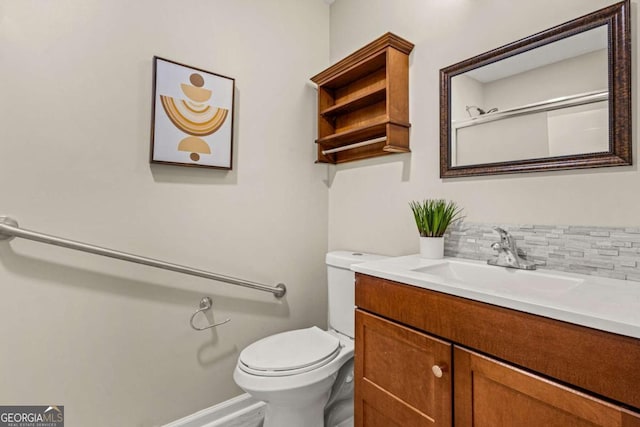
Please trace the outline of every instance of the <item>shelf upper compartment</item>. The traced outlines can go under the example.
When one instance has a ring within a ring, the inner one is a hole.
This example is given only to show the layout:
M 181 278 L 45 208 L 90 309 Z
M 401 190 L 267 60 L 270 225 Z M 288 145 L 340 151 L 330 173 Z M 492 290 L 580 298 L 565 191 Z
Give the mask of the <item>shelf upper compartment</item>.
M 414 46 L 413 44 L 389 32 L 320 73 L 310 79 L 319 86 L 334 88 L 339 87 L 350 81 L 355 80 L 380 68 L 386 66 L 386 48 L 391 47 L 409 56 Z M 370 56 L 377 52 L 381 53 L 372 57 Z
M 364 92 L 353 98 L 336 104 L 320 112 L 321 115 L 326 116 L 333 116 L 351 112 L 371 104 L 382 101 L 386 99 L 386 88 L 383 84 L 373 88 L 368 91 Z

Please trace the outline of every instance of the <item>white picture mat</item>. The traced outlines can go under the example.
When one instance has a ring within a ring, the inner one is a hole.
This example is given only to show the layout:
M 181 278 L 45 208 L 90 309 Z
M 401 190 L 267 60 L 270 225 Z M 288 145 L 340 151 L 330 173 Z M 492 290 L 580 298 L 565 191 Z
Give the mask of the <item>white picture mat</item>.
M 157 58 L 156 67 L 156 74 L 154 128 L 153 161 L 203 165 L 226 168 L 231 168 L 233 98 L 234 80 L 177 64 Z M 177 99 L 188 99 L 181 89 L 180 84 L 191 84 L 189 79 L 192 73 L 196 73 L 203 77 L 204 83 L 203 87 L 212 91 L 212 96 L 206 103 L 214 107 L 228 109 L 228 115 L 220 129 L 211 135 L 200 138 L 208 144 L 211 150 L 211 154 L 200 153 L 200 159 L 196 162 L 190 160 L 190 152 L 178 151 L 177 147 L 181 140 L 189 136 L 174 125 L 168 117 L 161 103 L 160 96 L 167 96 Z

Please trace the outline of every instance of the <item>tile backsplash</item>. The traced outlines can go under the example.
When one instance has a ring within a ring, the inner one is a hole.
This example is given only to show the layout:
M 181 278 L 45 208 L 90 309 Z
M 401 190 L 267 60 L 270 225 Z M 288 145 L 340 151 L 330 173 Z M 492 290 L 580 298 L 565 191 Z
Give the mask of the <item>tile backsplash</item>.
M 515 238 L 517 246 L 525 255 L 526 259 L 535 261 L 539 268 L 593 275 L 640 282 L 640 228 L 626 227 L 612 227 L 548 225 L 517 225 L 474 223 L 460 221 L 450 227 L 445 236 L 445 256 L 484 260 L 493 257 L 497 253 L 489 246 L 494 242 L 498 241 L 500 236 L 492 229 L 497 226 L 506 230 Z

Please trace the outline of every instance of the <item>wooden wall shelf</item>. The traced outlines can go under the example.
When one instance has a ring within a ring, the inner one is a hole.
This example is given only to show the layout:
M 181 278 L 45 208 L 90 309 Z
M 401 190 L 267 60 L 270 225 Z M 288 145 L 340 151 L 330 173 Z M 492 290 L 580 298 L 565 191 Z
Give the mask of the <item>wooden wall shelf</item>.
M 318 85 L 318 113 L 317 163 L 340 163 L 399 152 L 409 152 L 409 79 L 408 75 L 409 55 L 413 48 L 413 44 L 391 33 L 387 33 L 310 79 Z M 339 148 L 346 148 L 341 151 L 329 153 L 324 152 Z M 371 140 L 377 141 L 368 145 L 360 144 Z

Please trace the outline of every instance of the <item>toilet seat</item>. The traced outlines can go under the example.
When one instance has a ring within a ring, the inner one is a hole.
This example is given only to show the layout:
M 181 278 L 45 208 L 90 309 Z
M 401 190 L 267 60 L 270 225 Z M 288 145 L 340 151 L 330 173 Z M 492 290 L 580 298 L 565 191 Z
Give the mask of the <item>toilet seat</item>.
M 256 376 L 272 377 L 296 375 L 313 370 L 325 365 L 337 357 L 341 350 L 340 341 L 337 337 L 315 326 L 310 328 L 289 331 L 264 338 L 251 344 L 240 353 L 238 367 L 243 371 Z

